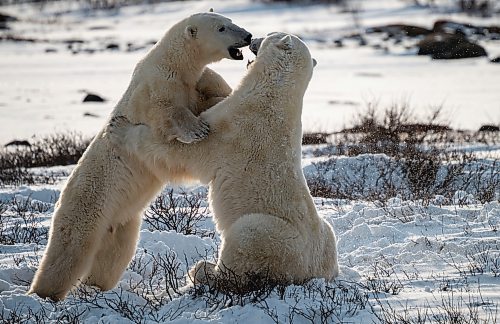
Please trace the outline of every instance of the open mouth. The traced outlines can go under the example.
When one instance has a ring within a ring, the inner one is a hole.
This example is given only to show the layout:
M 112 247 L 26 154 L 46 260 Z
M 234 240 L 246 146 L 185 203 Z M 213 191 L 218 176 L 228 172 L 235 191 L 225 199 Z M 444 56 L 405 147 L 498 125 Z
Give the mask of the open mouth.
M 232 46 L 228 48 L 228 51 L 231 58 L 235 60 L 243 60 L 243 56 L 242 52 L 239 48 Z

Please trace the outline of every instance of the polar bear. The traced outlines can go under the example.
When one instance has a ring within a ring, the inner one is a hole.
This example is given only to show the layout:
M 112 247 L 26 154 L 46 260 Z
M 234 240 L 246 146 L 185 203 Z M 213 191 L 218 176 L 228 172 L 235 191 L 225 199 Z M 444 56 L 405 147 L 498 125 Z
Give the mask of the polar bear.
M 229 290 L 251 289 L 256 278 L 282 283 L 301 283 L 315 277 L 332 279 L 338 275 L 336 240 L 332 227 L 318 215 L 301 168 L 301 117 L 303 97 L 311 77 L 314 63 L 307 46 L 296 36 L 282 33 L 272 33 L 262 41 L 255 60 L 249 67 L 248 73 L 229 97 L 200 115 L 210 124 L 211 132 L 206 140 L 190 145 L 179 143 L 166 146 L 148 125 L 134 125 L 125 118 L 114 118 L 110 124 L 110 137 L 125 154 L 140 157 L 160 179 L 169 175 L 164 170 L 181 167 L 205 183 L 209 183 L 209 197 L 217 229 L 220 233 L 222 244 L 217 264 L 200 260 L 189 273 L 194 283 L 210 284 Z M 227 278 L 238 278 L 234 285 Z
M 64 299 L 70 289 L 82 281 L 106 290 L 114 287 L 134 254 L 138 237 L 142 211 L 160 190 L 165 179 L 159 179 L 137 158 L 119 156 L 109 140 L 109 136 L 103 129 L 95 138 L 76 166 L 63 189 L 55 208 L 47 247 L 29 292 L 56 300 Z M 137 65 L 128 88 L 111 115 L 124 115 L 134 122 L 148 123 L 153 131 L 164 143 L 177 142 L 191 143 L 202 139 L 208 135 L 208 126 L 203 120 L 197 117 L 199 113 L 231 93 L 231 89 L 219 75 L 205 66 L 210 63 L 226 58 L 239 60 L 244 59 L 239 48 L 250 44 L 251 34 L 233 23 L 229 18 L 213 13 L 199 13 L 191 16 L 174 25 Z M 170 170 L 169 180 L 181 179 L 187 176 L 181 164 Z

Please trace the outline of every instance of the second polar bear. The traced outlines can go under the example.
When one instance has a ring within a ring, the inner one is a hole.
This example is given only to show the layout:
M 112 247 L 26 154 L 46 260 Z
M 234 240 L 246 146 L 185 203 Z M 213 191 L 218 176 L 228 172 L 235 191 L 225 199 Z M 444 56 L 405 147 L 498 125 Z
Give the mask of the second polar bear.
M 82 281 L 106 290 L 114 287 L 134 254 L 139 233 L 142 211 L 160 190 L 166 179 L 158 179 L 138 158 L 119 156 L 109 140 L 109 135 L 103 130 L 94 139 L 71 174 L 57 202 L 50 231 L 48 245 L 35 276 L 29 292 L 56 300 L 64 298 L 70 289 Z M 202 139 L 207 136 L 208 126 L 196 116 L 202 111 L 230 94 L 231 89 L 219 75 L 204 66 L 224 58 L 243 59 L 239 48 L 250 44 L 251 34 L 234 24 L 226 17 L 212 13 L 199 13 L 191 16 L 174 25 L 135 68 L 130 85 L 111 115 L 126 115 L 131 121 L 148 123 L 154 132 L 165 143 L 181 141 L 187 143 Z M 168 172 L 167 180 L 188 177 L 182 165 L 178 164 Z
M 192 145 L 177 144 L 165 146 L 161 138 L 156 136 L 147 125 L 133 125 L 123 118 L 117 118 L 110 123 L 110 131 L 112 140 L 131 154 L 139 157 L 146 162 L 154 173 L 161 177 L 165 170 L 181 165 L 204 182 L 210 184 L 210 200 L 217 228 L 221 235 L 222 245 L 217 265 L 202 260 L 189 272 L 195 283 L 216 284 L 230 290 L 250 288 L 256 275 L 266 280 L 285 283 L 301 283 L 313 277 L 332 279 L 339 274 L 334 230 L 318 214 L 306 183 L 301 166 L 301 118 L 303 97 L 312 75 L 313 61 L 306 45 L 298 38 L 288 34 L 274 33 L 263 40 L 254 63 L 250 65 L 248 73 L 231 96 L 201 114 L 209 123 L 212 131 L 206 140 Z M 227 279 L 229 273 L 237 277 L 238 287 L 234 287 Z

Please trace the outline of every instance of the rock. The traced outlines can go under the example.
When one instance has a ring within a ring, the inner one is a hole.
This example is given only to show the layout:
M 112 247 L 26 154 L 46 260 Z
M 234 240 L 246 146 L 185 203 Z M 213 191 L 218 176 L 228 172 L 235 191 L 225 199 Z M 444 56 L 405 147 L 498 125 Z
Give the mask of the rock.
M 18 20 L 17 18 L 6 14 L 0 13 L 0 30 L 8 30 L 10 29 L 8 25 L 9 22 L 17 21 Z
M 0 22 L 3 23 L 17 21 L 19 20 L 16 17 L 12 16 L 2 13 L 0 13 Z
M 498 132 L 500 131 L 500 127 L 495 125 L 483 125 L 479 128 L 479 132 Z
M 335 41 L 333 42 L 335 46 L 336 47 L 340 48 L 344 46 L 343 41 L 342 39 L 335 39 L 337 40 L 333 40 Z
M 111 43 L 106 46 L 106 50 L 119 50 L 120 46 L 118 44 L 114 43 Z
M 418 55 L 430 55 L 435 59 L 455 59 L 475 57 L 486 56 L 487 54 L 483 47 L 467 40 L 467 38 L 462 35 L 443 33 L 439 32 L 437 33 L 433 33 L 428 35 L 417 44 L 418 49 Z
M 96 94 L 88 93 L 83 100 L 83 102 L 105 102 L 106 100 L 98 95 Z
M 14 140 L 4 145 L 4 147 L 15 146 L 20 146 L 31 147 L 31 144 L 26 140 Z
M 492 63 L 500 63 L 500 56 L 495 58 L 494 58 L 489 61 Z
M 477 44 L 468 42 L 466 43 L 460 43 L 449 52 L 441 53 L 437 53 L 432 56 L 433 59 L 457 59 L 468 58 L 488 56 L 484 48 Z
M 85 117 L 90 117 L 97 118 L 100 116 L 98 115 L 93 113 L 87 112 L 86 112 L 82 115 Z
M 449 52 L 460 43 L 468 41 L 464 37 L 452 34 L 437 32 L 439 33 L 434 33 L 427 36 L 419 42 L 417 43 L 418 51 L 418 55 L 433 55 L 437 53 Z

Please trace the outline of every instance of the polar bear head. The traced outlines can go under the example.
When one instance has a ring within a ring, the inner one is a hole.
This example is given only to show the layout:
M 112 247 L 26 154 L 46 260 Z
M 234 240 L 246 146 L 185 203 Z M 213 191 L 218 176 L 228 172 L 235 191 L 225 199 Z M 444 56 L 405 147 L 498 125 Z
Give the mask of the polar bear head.
M 227 17 L 211 12 L 195 14 L 185 19 L 182 23 L 185 25 L 184 34 L 189 43 L 197 45 L 195 47 L 207 62 L 214 62 L 226 58 L 237 60 L 242 60 L 243 56 L 240 48 L 250 44 L 252 36 L 248 31 L 236 25 Z
M 316 65 L 316 61 L 312 58 L 309 50 L 305 43 L 296 36 L 290 34 L 279 32 L 272 32 L 265 38 L 253 39 L 250 46 L 251 51 L 256 55 L 255 61 L 251 63 L 249 68 L 262 70 L 265 75 L 269 75 L 272 78 L 278 78 L 283 82 L 294 85 L 288 89 L 303 95 L 312 76 L 313 67 Z M 269 80 L 275 83 L 275 87 L 280 85 L 275 82 L 278 80 Z

